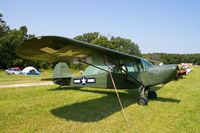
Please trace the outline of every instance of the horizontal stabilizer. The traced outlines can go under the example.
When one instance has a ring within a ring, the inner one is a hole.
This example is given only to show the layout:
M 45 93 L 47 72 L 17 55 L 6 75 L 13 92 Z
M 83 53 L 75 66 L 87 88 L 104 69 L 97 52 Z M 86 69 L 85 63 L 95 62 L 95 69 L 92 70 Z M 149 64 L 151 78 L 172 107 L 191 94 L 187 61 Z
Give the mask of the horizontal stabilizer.
M 42 81 L 50 81 L 62 79 L 71 79 L 71 77 L 67 77 L 63 78 L 46 78 L 40 80 Z

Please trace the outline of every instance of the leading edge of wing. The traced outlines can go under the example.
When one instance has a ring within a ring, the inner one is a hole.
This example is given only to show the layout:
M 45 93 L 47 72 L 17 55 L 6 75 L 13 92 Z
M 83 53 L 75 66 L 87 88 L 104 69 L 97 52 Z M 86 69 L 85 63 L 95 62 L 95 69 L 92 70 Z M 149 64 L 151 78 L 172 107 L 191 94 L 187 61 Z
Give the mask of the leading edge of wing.
M 101 46 L 88 43 L 68 38 L 57 36 L 40 36 L 27 40 L 25 40 L 21 45 L 16 48 L 16 51 L 17 55 L 23 58 L 37 61 L 37 60 L 50 62 L 61 61 L 68 61 L 75 57 L 82 59 L 87 57 L 92 56 L 98 55 L 103 56 L 105 55 L 110 58 L 116 60 L 124 60 L 141 59 L 141 57 L 135 56 L 120 52 L 107 48 Z

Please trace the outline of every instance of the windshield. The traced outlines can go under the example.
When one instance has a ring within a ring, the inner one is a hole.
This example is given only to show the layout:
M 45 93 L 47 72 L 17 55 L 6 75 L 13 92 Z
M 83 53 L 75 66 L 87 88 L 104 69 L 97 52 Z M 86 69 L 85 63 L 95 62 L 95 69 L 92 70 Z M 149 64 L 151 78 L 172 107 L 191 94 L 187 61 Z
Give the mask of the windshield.
M 145 59 L 141 59 L 141 61 L 143 65 L 144 71 L 145 71 L 150 67 L 154 65 L 152 64 L 146 60 Z
M 127 72 L 139 72 L 146 71 L 151 67 L 154 65 L 152 64 L 146 60 L 144 59 L 140 59 L 142 60 L 133 60 L 135 61 L 125 63 L 118 66 L 116 66 L 113 68 L 113 72 L 116 73 L 123 74 Z

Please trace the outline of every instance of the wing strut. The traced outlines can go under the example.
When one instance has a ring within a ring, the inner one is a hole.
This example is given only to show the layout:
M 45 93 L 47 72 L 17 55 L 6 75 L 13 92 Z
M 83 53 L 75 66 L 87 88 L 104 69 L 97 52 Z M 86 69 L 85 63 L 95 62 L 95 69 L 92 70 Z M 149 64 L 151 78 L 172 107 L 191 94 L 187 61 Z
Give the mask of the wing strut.
M 121 111 L 124 118 L 126 122 L 127 124 L 128 122 L 128 121 L 125 114 L 123 106 L 121 102 L 121 100 L 118 93 L 114 80 L 112 75 L 109 69 L 109 74 L 113 85 L 118 99 L 120 106 L 122 110 L 123 111 Z
M 118 101 L 122 110 L 121 111 L 122 114 L 127 124 L 128 122 L 128 121 L 126 117 L 122 103 L 118 92 L 116 86 L 116 85 L 111 72 L 111 68 L 106 64 L 107 60 L 106 56 L 104 56 L 105 58 L 105 65 L 107 65 L 109 69 L 108 73 L 109 73 L 113 86 L 115 90 L 115 92 L 117 96 Z

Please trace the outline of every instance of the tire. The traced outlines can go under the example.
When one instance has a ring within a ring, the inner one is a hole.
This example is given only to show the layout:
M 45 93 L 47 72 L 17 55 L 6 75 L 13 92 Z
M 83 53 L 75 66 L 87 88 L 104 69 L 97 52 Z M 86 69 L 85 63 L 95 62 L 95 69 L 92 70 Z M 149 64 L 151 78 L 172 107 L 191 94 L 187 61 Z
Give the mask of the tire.
M 144 105 L 142 106 L 148 105 L 148 98 L 144 96 L 140 96 L 137 101 L 137 103 L 140 105 Z
M 149 91 L 148 94 L 148 98 L 155 99 L 157 98 L 157 93 L 154 91 Z

